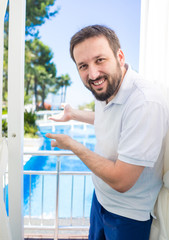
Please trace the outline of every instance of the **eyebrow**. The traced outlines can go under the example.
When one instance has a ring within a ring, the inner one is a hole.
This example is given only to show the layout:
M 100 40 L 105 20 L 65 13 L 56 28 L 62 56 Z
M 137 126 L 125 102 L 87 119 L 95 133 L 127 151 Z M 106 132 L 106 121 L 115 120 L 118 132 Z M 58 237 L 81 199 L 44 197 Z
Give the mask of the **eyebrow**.
M 76 65 L 79 66 L 85 64 L 84 62 L 81 62 Z
M 99 55 L 97 56 L 96 56 L 92 59 L 97 59 L 101 57 L 103 57 L 103 55 Z M 87 63 L 83 62 L 81 62 L 76 65 L 79 66 Z

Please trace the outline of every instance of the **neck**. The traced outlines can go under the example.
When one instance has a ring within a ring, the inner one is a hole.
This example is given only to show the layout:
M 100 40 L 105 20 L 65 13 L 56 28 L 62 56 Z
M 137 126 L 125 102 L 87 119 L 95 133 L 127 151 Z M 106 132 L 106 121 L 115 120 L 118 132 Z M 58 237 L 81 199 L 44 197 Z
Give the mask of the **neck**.
M 122 69 L 122 82 L 128 69 L 128 65 L 126 64 L 125 64 Z
M 108 99 L 106 100 L 106 104 L 107 104 L 115 97 L 118 92 L 120 88 L 126 73 L 128 68 L 127 64 L 126 64 L 121 68 L 122 72 L 121 80 L 117 89 L 113 96 L 112 96 Z

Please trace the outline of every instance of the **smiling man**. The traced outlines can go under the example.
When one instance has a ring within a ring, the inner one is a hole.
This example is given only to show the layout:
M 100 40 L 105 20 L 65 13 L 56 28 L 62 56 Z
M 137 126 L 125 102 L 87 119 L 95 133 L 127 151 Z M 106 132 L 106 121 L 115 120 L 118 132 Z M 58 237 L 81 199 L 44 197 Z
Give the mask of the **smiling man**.
M 74 48 L 74 56 L 79 72 L 81 78 L 85 86 L 93 93 L 97 100 L 105 101 L 106 100 L 111 100 L 116 94 L 122 82 L 124 75 L 126 71 L 124 64 L 124 56 L 123 51 L 119 49 L 117 53 L 118 59 L 114 56 L 113 52 L 110 48 L 109 44 L 107 40 L 104 36 L 99 37 L 95 37 L 85 40 L 82 44 L 77 44 Z
M 119 41 L 114 31 L 104 26 L 94 25 L 82 29 L 72 37 L 70 44 L 70 50 L 71 56 L 75 63 L 81 78 L 85 86 L 92 92 L 96 99 L 95 104 L 95 113 L 82 111 L 74 109 L 67 105 L 61 115 L 49 118 L 55 121 L 63 121 L 76 120 L 94 125 L 97 141 L 94 153 L 84 146 L 67 135 L 59 134 L 46 134 L 47 137 L 54 139 L 51 143 L 52 146 L 73 151 L 88 167 L 93 172 L 93 181 L 95 188 L 92 202 L 89 237 L 90 240 L 148 240 L 149 236 L 152 219 L 152 211 L 158 194 L 162 185 L 163 154 L 164 150 L 164 142 L 169 123 L 169 114 L 165 102 L 157 89 L 149 83 L 143 80 L 139 74 L 132 70 L 130 66 L 126 64 L 124 54 L 120 47 Z

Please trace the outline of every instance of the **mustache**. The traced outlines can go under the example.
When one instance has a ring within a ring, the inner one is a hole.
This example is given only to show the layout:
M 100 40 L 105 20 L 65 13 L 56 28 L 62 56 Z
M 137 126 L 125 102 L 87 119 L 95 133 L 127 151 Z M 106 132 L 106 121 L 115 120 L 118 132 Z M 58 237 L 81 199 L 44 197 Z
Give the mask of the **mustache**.
M 109 78 L 106 76 L 108 75 L 104 75 L 100 76 L 95 79 L 90 79 L 88 80 L 89 84 L 91 84 L 96 81 L 98 81 L 104 78 L 105 79 Z

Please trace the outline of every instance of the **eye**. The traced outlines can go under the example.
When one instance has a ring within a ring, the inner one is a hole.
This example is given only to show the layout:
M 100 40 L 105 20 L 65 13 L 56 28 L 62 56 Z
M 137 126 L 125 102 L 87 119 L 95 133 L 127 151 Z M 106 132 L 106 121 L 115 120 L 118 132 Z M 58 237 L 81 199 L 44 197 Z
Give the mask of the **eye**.
M 101 63 L 106 59 L 102 58 L 98 58 L 96 62 L 99 63 Z
M 85 70 L 87 67 L 87 65 L 85 64 L 81 65 L 80 65 L 78 69 L 81 70 Z

